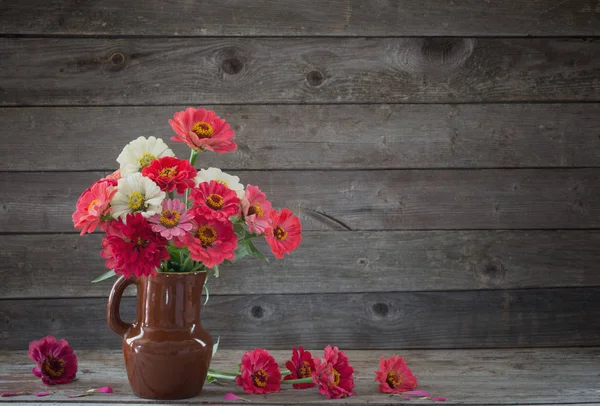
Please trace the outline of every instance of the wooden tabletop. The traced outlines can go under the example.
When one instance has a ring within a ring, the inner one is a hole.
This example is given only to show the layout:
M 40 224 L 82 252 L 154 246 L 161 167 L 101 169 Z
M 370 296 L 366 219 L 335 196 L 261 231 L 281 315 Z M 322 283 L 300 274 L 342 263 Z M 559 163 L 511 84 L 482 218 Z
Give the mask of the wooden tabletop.
M 405 358 L 419 380 L 419 389 L 428 392 L 430 396 L 447 398 L 446 402 L 436 402 L 442 405 L 469 404 L 506 405 L 529 404 L 600 404 L 600 348 L 583 348 L 474 350 L 409 350 L 395 352 Z M 25 352 L 0 352 L 0 392 L 12 391 L 40 392 L 50 389 L 55 391 L 52 395 L 40 398 L 31 395 L 2 398 L 0 403 L 52 405 L 67 402 L 74 404 L 145 404 L 154 402 L 133 396 L 127 380 L 122 355 L 119 351 L 78 351 L 79 365 L 78 379 L 70 384 L 48 388 L 31 374 L 32 363 Z M 224 394 L 232 392 L 258 404 L 326 404 L 330 403 L 357 404 L 410 404 L 435 403 L 429 400 L 414 399 L 409 401 L 399 397 L 378 393 L 378 386 L 373 380 L 380 356 L 391 356 L 395 351 L 368 351 L 348 350 L 347 354 L 355 370 L 356 396 L 337 401 L 327 401 L 316 389 L 298 390 L 286 386 L 278 393 L 266 395 L 248 395 L 233 384 L 206 384 L 202 394 L 195 398 L 167 403 L 210 404 L 235 403 L 224 401 Z M 227 370 L 239 364 L 243 350 L 220 350 L 211 364 L 211 368 Z M 68 399 L 65 395 L 109 385 L 114 389 L 114 394 L 100 394 L 83 398 Z M 282 366 L 290 354 L 286 351 L 272 351 Z

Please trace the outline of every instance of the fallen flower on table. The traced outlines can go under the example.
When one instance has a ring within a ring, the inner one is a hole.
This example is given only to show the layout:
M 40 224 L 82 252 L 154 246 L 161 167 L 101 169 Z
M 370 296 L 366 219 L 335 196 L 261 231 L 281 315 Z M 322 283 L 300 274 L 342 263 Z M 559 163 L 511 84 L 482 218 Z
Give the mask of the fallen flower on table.
M 72 382 L 76 375 L 78 367 L 77 358 L 72 349 L 66 340 L 57 340 L 52 336 L 47 336 L 38 341 L 32 341 L 29 345 L 29 357 L 38 364 L 32 370 L 33 374 L 37 377 L 42 379 L 42 382 L 46 385 L 51 385 L 68 383 Z
M 322 359 L 314 358 L 315 368 L 312 376 L 314 381 L 318 386 L 319 391 L 329 399 L 337 399 L 350 396 L 354 394 L 354 381 L 353 377 L 354 369 L 349 365 L 349 361 L 346 355 L 336 347 L 327 346 L 324 351 L 324 356 Z
M 411 394 L 406 391 L 412 391 L 417 387 L 418 381 L 406 364 L 404 359 L 395 355 L 387 359 L 382 357 L 380 361 L 379 368 L 375 373 L 375 381 L 380 381 L 379 391 L 385 393 L 400 393 Z
M 231 401 L 240 400 L 244 401 L 248 401 L 250 400 L 242 397 L 240 397 L 232 393 L 228 393 L 224 395 L 224 400 Z
M 242 362 L 240 366 L 240 374 L 235 379 L 236 384 L 243 387 L 243 390 L 247 393 L 252 393 L 265 394 L 280 391 L 281 373 L 278 364 L 271 354 L 267 350 L 256 348 L 255 350 L 246 352 L 242 358 Z
M 48 391 L 44 391 L 46 392 L 35 393 L 34 396 L 39 397 L 44 397 L 52 394 L 54 392 Z
M 298 349 L 293 348 L 292 358 L 286 362 L 286 366 L 290 372 L 290 374 L 284 377 L 284 380 L 293 380 L 305 378 L 310 378 L 315 368 L 315 364 L 311 354 L 309 351 L 305 351 L 302 347 L 298 347 Z M 311 383 L 297 384 L 293 384 L 294 389 L 304 389 L 314 387 L 316 383 L 312 382 Z

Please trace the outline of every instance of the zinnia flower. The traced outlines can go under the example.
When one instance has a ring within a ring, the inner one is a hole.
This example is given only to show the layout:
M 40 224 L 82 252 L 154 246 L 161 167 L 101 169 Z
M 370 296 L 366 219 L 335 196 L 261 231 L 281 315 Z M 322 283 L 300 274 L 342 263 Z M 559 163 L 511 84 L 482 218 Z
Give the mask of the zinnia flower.
M 80 235 L 93 232 L 99 225 L 101 230 L 105 230 L 107 222 L 113 219 L 110 214 L 111 208 L 110 203 L 117 190 L 113 185 L 114 180 L 100 180 L 92 185 L 92 186 L 82 193 L 77 202 L 75 211 L 72 216 L 73 221 L 76 229 L 81 229 Z
M 312 377 L 312 374 L 315 369 L 315 364 L 310 352 L 304 351 L 302 347 L 297 348 L 299 349 L 294 348 L 292 358 L 285 364 L 291 374 L 284 377 L 284 380 L 292 380 Z M 302 389 L 314 387 L 315 383 L 307 383 L 303 384 L 293 384 L 294 389 Z
M 152 231 L 159 233 L 163 237 L 170 240 L 174 237 L 180 237 L 184 235 L 186 231 L 190 231 L 193 227 L 192 221 L 193 216 L 190 212 L 186 210 L 185 204 L 178 199 L 169 200 L 165 199 L 162 204 L 162 212 L 151 217 L 147 220 L 151 223 Z
M 299 218 L 294 215 L 292 211 L 286 208 L 280 211 L 272 210 L 269 215 L 271 222 L 270 226 L 265 231 L 265 238 L 276 258 L 280 259 L 284 257 L 284 253 L 289 253 L 294 250 L 300 245 L 302 238 L 301 234 L 302 228 Z
M 164 199 L 166 194 L 149 178 L 143 177 L 140 172 L 118 180 L 117 192 L 112 199 L 111 204 L 113 209 L 112 213 L 113 217 L 125 220 L 128 213 L 140 213 L 147 218 L 161 212 L 161 204 Z
M 258 348 L 247 352 L 243 355 L 240 367 L 240 375 L 237 376 L 235 381 L 237 385 L 242 386 L 244 391 L 249 393 L 265 394 L 280 391 L 281 374 L 277 363 L 273 356 L 266 350 Z
M 112 173 L 108 175 L 104 178 L 102 179 L 108 179 L 113 180 L 115 181 L 115 185 L 117 184 L 118 180 L 122 178 L 121 171 L 122 170 L 118 169 Z
M 35 376 L 41 378 L 43 383 L 47 385 L 62 384 L 71 382 L 76 376 L 78 365 L 77 358 L 72 349 L 66 340 L 57 340 L 52 336 L 47 336 L 38 341 L 32 341 L 29 345 L 29 357 L 38 365 L 31 370 Z
M 244 186 L 240 182 L 239 176 L 234 176 L 224 172 L 218 168 L 211 167 L 207 169 L 201 169 L 195 179 L 196 185 L 203 182 L 209 182 L 213 180 L 223 184 L 236 192 L 238 198 L 242 199 L 244 195 Z
M 169 120 L 169 123 L 177 135 L 172 137 L 172 140 L 185 143 L 192 149 L 201 151 L 206 150 L 221 153 L 230 152 L 236 150 L 237 146 L 233 140 L 234 134 L 227 122 L 217 116 L 214 111 L 189 107 L 185 111 L 181 111 L 174 114 L 173 120 Z
M 179 194 L 183 194 L 186 189 L 194 187 L 195 185 L 194 179 L 197 173 L 196 169 L 186 160 L 181 160 L 174 157 L 166 156 L 153 161 L 147 166 L 143 168 L 142 175 L 152 180 L 165 192 L 172 192 L 175 188 Z
M 139 213 L 127 215 L 127 224 L 120 220 L 112 224 L 107 229 L 107 235 L 103 238 L 101 256 L 107 260 L 105 264 L 108 269 L 113 269 L 115 273 L 122 274 L 128 278 L 133 274 L 139 276 L 156 274 L 156 268 L 160 267 L 161 261 L 170 258 L 166 248 L 168 241 L 154 232 L 146 219 Z
M 120 165 L 121 175 L 125 177 L 140 171 L 156 159 L 167 156 L 174 156 L 174 154 L 167 146 L 162 139 L 158 139 L 152 136 L 147 139 L 141 136 L 135 140 L 126 145 L 116 160 Z
M 203 182 L 191 191 L 191 197 L 197 210 L 207 216 L 213 217 L 217 219 L 227 220 L 231 216 L 238 214 L 240 207 L 240 201 L 235 192 L 223 184 L 213 180 L 207 183 Z
M 237 236 L 234 231 L 232 223 L 226 220 L 221 220 L 206 216 L 199 212 L 192 210 L 194 212 L 193 227 L 190 232 L 186 233 L 173 242 L 179 247 L 187 247 L 190 252 L 190 256 L 193 260 L 202 262 L 208 269 L 220 264 L 225 260 L 232 261 L 235 257 L 234 251 L 237 246 Z
M 246 223 L 251 233 L 261 234 L 265 232 L 266 229 L 270 227 L 271 222 L 270 213 L 272 209 L 271 203 L 266 199 L 266 195 L 257 187 L 252 185 L 247 185 L 245 195 L 241 202 L 242 212 Z
M 324 351 L 324 356 L 322 360 L 318 358 L 314 358 L 315 368 L 312 375 L 314 383 L 316 383 L 321 394 L 325 395 L 329 399 L 337 399 L 353 395 L 354 382 L 353 375 L 354 370 L 349 364 L 348 358 L 343 351 L 339 351 L 338 347 L 327 346 Z
M 375 372 L 376 376 L 375 381 L 380 381 L 379 390 L 380 392 L 389 393 L 399 393 L 414 390 L 417 386 L 418 381 L 406 364 L 404 359 L 395 355 L 388 359 L 381 358 L 378 371 Z

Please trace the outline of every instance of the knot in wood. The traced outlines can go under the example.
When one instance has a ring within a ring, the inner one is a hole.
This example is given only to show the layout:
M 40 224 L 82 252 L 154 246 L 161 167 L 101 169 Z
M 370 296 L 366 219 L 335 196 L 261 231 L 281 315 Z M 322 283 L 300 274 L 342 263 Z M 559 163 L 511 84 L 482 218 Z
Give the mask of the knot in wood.
M 230 75 L 235 75 L 242 71 L 244 65 L 242 61 L 240 59 L 233 57 L 234 58 L 229 58 L 223 61 L 221 67 L 223 71 L 224 72 Z
M 372 305 L 372 307 L 373 313 L 377 316 L 382 317 L 386 317 L 389 313 L 389 306 L 385 303 L 379 302 Z
M 109 57 L 109 59 L 110 63 L 115 66 L 120 66 L 124 64 L 126 59 L 124 55 L 122 53 L 118 52 L 114 53 Z
M 306 81 L 312 86 L 316 87 L 322 84 L 324 80 L 324 78 L 322 74 L 318 71 L 312 71 L 307 74 Z
M 251 313 L 254 318 L 262 318 L 264 315 L 264 309 L 260 306 L 253 306 L 251 310 Z

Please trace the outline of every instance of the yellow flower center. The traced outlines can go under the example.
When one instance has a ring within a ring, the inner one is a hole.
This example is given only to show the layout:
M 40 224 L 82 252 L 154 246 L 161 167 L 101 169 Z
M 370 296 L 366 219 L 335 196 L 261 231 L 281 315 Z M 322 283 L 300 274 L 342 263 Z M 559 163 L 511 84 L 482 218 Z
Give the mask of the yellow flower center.
M 210 194 L 206 200 L 206 204 L 213 209 L 216 210 L 220 209 L 223 205 L 224 201 L 222 196 L 218 194 Z
M 159 172 L 159 176 L 161 177 L 172 178 L 176 176 L 177 175 L 177 171 L 175 167 L 172 167 L 168 168 L 164 168 Z
M 264 369 L 260 369 L 253 374 L 253 379 L 255 386 L 258 386 L 262 388 L 266 387 L 267 383 L 268 375 Z
M 95 199 L 89 204 L 88 209 L 88 213 L 92 208 L 98 201 L 99 200 Z
M 257 204 L 255 204 L 248 209 L 248 215 L 254 215 L 259 216 L 259 217 L 264 215 L 264 212 L 261 207 Z
M 162 225 L 168 228 L 172 228 L 179 224 L 180 215 L 177 211 L 171 210 L 163 210 L 161 213 L 160 222 Z
M 200 138 L 209 138 L 213 135 L 214 131 L 214 130 L 211 124 L 204 122 L 195 122 L 192 127 L 192 131 Z
M 304 361 L 301 365 L 298 371 L 298 375 L 302 378 L 311 377 L 312 371 L 310 366 L 308 362 L 306 361 Z
M 215 179 L 215 181 L 219 183 L 224 185 L 224 186 L 228 187 L 228 183 L 226 181 L 222 180 Z
M 204 245 L 209 245 L 216 241 L 217 237 L 217 232 L 215 228 L 209 225 L 203 225 L 197 230 L 196 235 L 196 237 L 201 240 L 203 246 Z
M 143 208 L 144 203 L 144 196 L 140 193 L 136 191 L 131 193 L 128 200 L 128 205 L 133 211 L 137 211 Z
M 387 375 L 386 383 L 392 388 L 394 388 L 399 386 L 403 383 L 402 375 L 397 373 L 396 371 L 389 371 Z
M 334 379 L 334 381 L 332 383 L 333 386 L 338 386 L 340 382 L 340 374 L 337 370 L 333 369 Z
M 50 357 L 44 359 L 42 363 L 42 369 L 45 375 L 53 377 L 61 377 L 64 373 L 64 360 L 55 358 L 52 356 L 48 356 Z
M 284 240 L 287 238 L 288 234 L 288 232 L 284 230 L 281 226 L 277 226 L 274 231 L 274 233 L 275 237 L 279 240 Z
M 157 158 L 153 155 L 149 153 L 144 153 L 141 158 L 138 159 L 139 165 L 140 163 L 141 168 L 143 168 L 149 165 L 152 161 L 156 159 Z

